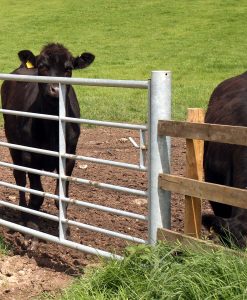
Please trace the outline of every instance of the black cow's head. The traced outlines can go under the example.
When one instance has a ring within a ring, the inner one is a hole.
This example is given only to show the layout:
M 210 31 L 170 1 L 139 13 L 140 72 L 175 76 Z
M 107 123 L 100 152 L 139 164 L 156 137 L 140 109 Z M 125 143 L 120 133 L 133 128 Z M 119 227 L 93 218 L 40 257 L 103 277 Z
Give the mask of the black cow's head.
M 61 44 L 51 43 L 44 46 L 39 55 L 35 56 L 31 51 L 27 50 L 23 50 L 18 53 L 18 55 L 22 63 L 22 67 L 31 68 L 36 68 L 39 76 L 44 76 L 69 77 L 72 77 L 72 69 L 80 69 L 88 67 L 94 60 L 95 56 L 92 54 L 86 52 L 77 57 L 73 57 L 71 53 Z M 58 84 L 52 84 L 39 84 L 41 92 L 44 96 L 47 96 L 53 98 L 59 98 L 59 93 Z

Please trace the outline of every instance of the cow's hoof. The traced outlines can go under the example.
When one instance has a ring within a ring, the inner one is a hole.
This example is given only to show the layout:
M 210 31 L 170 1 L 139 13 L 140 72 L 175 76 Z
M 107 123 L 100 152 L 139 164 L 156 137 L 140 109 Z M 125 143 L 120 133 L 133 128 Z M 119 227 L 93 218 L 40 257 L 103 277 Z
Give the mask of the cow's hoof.
M 25 235 L 24 244 L 25 248 L 30 251 L 35 251 L 37 248 L 39 240 L 37 237 L 32 236 L 28 234 Z M 29 221 L 27 223 L 27 227 L 35 230 L 39 231 L 39 227 L 35 222 Z
M 26 250 L 31 251 L 35 251 L 37 250 L 39 241 L 38 238 L 34 237 L 30 237 L 29 235 L 26 235 L 24 241 L 24 246 Z

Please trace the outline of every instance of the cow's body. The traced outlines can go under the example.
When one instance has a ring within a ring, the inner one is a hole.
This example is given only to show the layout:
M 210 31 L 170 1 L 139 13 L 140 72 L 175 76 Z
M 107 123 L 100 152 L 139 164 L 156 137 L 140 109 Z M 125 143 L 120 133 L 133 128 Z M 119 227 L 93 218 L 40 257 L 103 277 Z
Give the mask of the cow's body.
M 59 94 L 58 85 L 54 84 L 44 84 L 10 81 L 5 81 L 1 87 L 2 107 L 3 109 L 22 111 L 43 114 L 58 115 L 59 111 Z M 93 61 L 94 56 L 88 53 L 84 54 L 77 58 L 73 58 L 69 51 L 60 44 L 49 44 L 43 48 L 39 56 L 35 56 L 29 51 L 24 50 L 18 54 L 22 62 L 21 66 L 12 73 L 16 74 L 54 76 L 65 76 L 70 77 L 73 68 L 80 68 L 85 67 Z M 58 121 L 53 121 L 5 114 L 4 117 L 5 131 L 8 142 L 10 143 L 23 145 L 40 149 L 45 149 L 55 151 L 59 151 L 59 146 Z M 59 172 L 58 158 L 46 155 L 37 154 L 30 152 L 10 149 L 10 151 L 14 164 L 42 170 Z M 73 154 L 75 153 L 80 131 L 80 125 L 73 123 L 66 123 L 66 152 Z M 66 86 L 66 116 L 70 117 L 79 118 L 80 114 L 79 106 L 75 92 L 72 86 Z M 43 202 L 43 197 L 31 194 L 29 203 L 27 204 L 24 192 L 20 192 L 20 205 L 38 210 L 41 206 Z M 39 175 L 28 173 L 30 184 L 30 188 L 43 191 Z M 26 172 L 14 170 L 14 175 L 17 185 L 26 186 Z M 70 176 L 74 166 L 74 160 L 66 160 L 66 175 Z M 87 61 L 83 63 L 80 59 L 84 59 L 86 57 Z M 55 191 L 58 193 L 58 183 Z M 28 64 L 32 66 L 32 68 L 27 68 Z M 68 197 L 68 183 L 66 193 Z
M 204 163 L 205 181 L 239 188 L 247 188 L 247 147 L 243 146 L 211 142 L 205 142 L 204 151 Z M 205 122 L 208 123 L 247 127 L 247 72 L 224 81 L 215 89 L 211 96 L 207 112 L 205 118 Z M 208 228 L 212 227 L 221 237 L 227 243 L 229 237 L 237 246 L 246 247 L 247 225 L 247 210 L 214 202 L 212 198 L 211 205 L 214 212 L 214 216 L 210 215 L 203 216 L 203 224 Z

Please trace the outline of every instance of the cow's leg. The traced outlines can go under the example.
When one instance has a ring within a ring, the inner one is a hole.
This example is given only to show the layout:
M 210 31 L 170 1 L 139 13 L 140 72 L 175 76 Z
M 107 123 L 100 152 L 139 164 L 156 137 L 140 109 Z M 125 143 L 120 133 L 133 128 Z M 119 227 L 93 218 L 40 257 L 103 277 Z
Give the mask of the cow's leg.
M 24 187 L 26 186 L 26 173 L 22 171 L 16 170 L 14 170 L 13 173 L 15 180 L 17 185 Z M 26 199 L 25 196 L 25 192 L 21 191 L 19 191 L 19 204 L 20 206 L 27 207 Z
M 44 198 L 45 197 L 32 194 L 30 194 L 30 198 L 28 206 L 28 208 L 36 210 L 39 210 L 44 200 Z M 41 185 L 40 175 L 32 174 L 33 173 L 28 173 L 28 175 L 30 183 L 30 188 L 33 189 L 38 190 L 43 192 L 42 183 Z M 26 226 L 35 230 L 39 230 L 39 219 L 36 215 L 29 214 L 29 215 L 25 217 Z M 30 236 L 27 233 L 25 236 L 24 244 L 26 248 L 33 251 L 36 250 L 38 243 L 38 238 Z
M 28 175 L 30 183 L 30 188 L 33 189 L 43 192 L 43 187 L 42 187 L 40 175 L 29 173 L 28 174 Z M 30 195 L 30 199 L 28 207 L 32 209 L 39 210 L 42 205 L 44 200 L 44 196 L 40 196 L 32 194 Z
M 14 169 L 13 172 L 14 177 L 17 185 L 24 187 L 26 186 L 26 172 Z M 22 152 L 14 149 L 9 149 L 14 164 L 17 165 L 23 165 L 22 156 Z M 25 207 L 27 207 L 26 199 L 25 196 L 25 192 L 21 191 L 19 191 L 19 205 Z

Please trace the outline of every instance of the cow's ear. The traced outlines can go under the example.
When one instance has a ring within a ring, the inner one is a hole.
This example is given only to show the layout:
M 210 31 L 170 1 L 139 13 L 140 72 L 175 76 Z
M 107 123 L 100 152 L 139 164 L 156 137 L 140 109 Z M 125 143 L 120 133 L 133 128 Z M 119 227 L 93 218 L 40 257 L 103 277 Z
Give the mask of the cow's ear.
M 19 58 L 25 67 L 30 68 L 35 68 L 36 66 L 36 58 L 32 52 L 28 50 L 23 50 L 18 53 Z
M 82 54 L 80 55 L 82 56 L 79 56 L 75 58 L 74 57 L 73 65 L 74 69 L 82 69 L 87 67 L 94 61 L 95 57 L 93 54 L 86 52 Z

